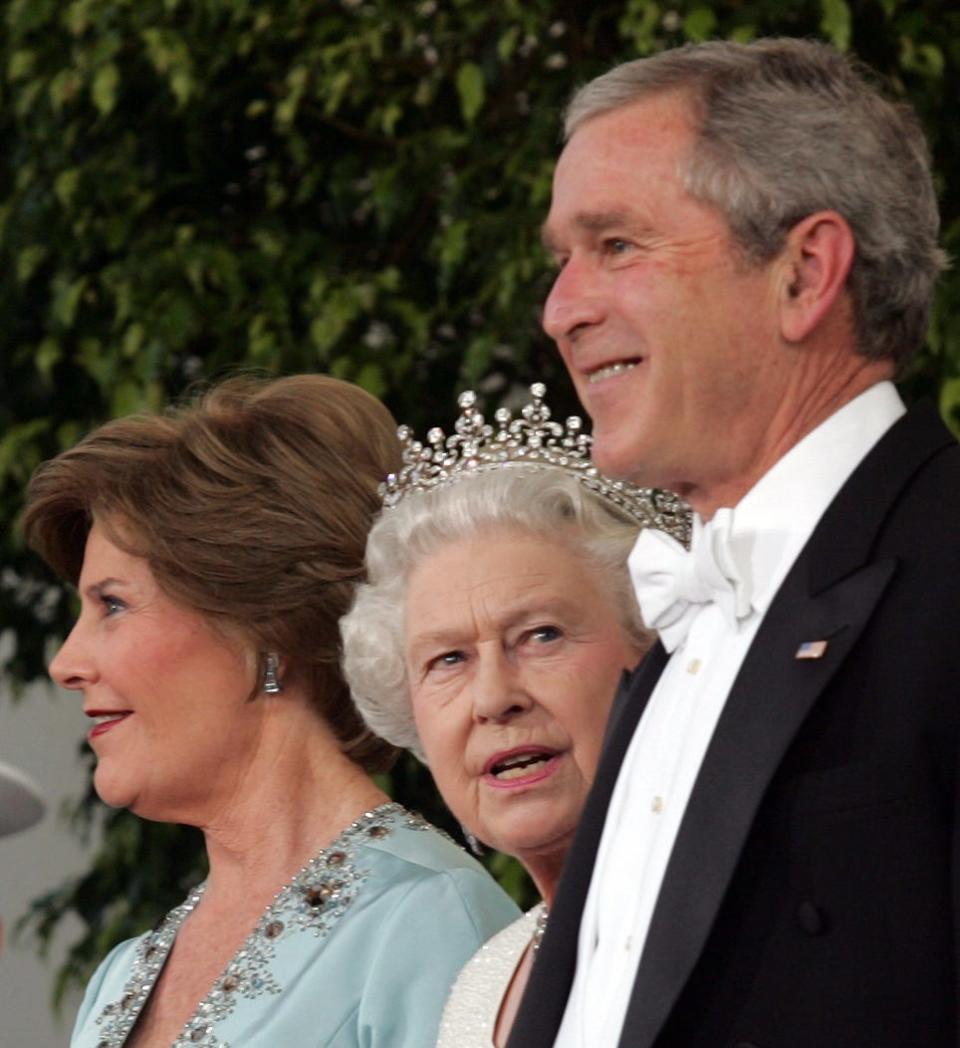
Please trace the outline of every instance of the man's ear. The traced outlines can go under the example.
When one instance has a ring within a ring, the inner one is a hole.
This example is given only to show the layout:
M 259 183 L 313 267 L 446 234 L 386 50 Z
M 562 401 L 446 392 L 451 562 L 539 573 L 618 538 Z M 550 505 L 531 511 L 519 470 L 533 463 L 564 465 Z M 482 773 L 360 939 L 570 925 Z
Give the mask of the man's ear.
M 835 211 L 819 211 L 801 220 L 788 233 L 782 255 L 782 282 L 779 291 L 779 311 L 781 335 L 789 343 L 801 342 L 811 334 L 831 311 L 838 307 L 843 298 L 847 279 L 855 256 L 855 242 L 852 231 L 844 218 Z

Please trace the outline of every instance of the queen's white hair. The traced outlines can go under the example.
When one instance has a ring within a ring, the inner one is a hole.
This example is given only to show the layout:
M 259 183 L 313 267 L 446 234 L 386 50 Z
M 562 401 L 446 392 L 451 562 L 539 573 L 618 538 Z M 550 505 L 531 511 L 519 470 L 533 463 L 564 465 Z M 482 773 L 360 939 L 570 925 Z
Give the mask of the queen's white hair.
M 509 468 L 462 477 L 448 486 L 409 495 L 394 508 L 383 512 L 369 535 L 366 551 L 367 582 L 358 585 L 351 610 L 340 620 L 344 672 L 356 704 L 370 729 L 393 744 L 410 749 L 424 761 L 413 717 L 404 654 L 406 589 L 412 569 L 450 542 L 490 535 L 506 528 L 523 530 L 546 540 L 568 542 L 576 553 L 592 562 L 603 579 L 627 636 L 643 651 L 649 647 L 653 636 L 644 628 L 630 582 L 626 559 L 639 531 L 638 524 L 604 502 L 573 477 L 559 469 L 530 470 Z

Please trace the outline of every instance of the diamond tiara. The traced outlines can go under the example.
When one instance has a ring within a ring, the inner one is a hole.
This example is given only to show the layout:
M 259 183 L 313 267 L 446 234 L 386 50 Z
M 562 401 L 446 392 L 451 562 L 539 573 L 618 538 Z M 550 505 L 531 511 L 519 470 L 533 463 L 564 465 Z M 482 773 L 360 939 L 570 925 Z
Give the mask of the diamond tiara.
M 551 411 L 544 402 L 547 387 L 541 382 L 530 386 L 531 401 L 523 406 L 517 418 L 504 406 L 495 411 L 496 428 L 486 422 L 482 413 L 475 407 L 477 398 L 473 391 L 465 391 L 457 399 L 461 412 L 449 437 L 437 426 L 428 431 L 425 444 L 415 439 L 409 426 L 398 427 L 404 465 L 397 474 L 390 474 L 379 489 L 385 508 L 392 509 L 408 496 L 441 488 L 476 473 L 505 468 L 534 470 L 559 469 L 571 475 L 610 506 L 642 526 L 663 530 L 688 546 L 690 534 L 690 509 L 672 492 L 642 487 L 604 476 L 590 460 L 591 435 L 584 433 L 582 419 L 571 415 L 563 425 L 551 419 Z

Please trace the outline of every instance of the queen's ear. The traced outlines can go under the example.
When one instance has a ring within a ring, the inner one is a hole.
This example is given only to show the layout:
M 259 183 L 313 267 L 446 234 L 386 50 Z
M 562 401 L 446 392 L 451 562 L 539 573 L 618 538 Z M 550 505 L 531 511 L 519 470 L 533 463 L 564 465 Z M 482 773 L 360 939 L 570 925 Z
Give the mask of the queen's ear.
M 794 225 L 789 232 L 780 258 L 781 271 L 778 303 L 781 335 L 787 343 L 801 343 L 844 303 L 847 279 L 855 256 L 855 242 L 852 231 L 844 218 L 835 211 L 819 211 L 808 216 Z

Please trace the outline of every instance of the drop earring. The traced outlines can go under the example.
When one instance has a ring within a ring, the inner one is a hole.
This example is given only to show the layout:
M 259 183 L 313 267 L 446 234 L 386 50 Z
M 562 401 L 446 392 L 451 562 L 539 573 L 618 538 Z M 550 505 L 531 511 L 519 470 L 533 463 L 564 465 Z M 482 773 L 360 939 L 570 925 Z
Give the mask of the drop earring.
M 478 858 L 482 857 L 484 853 L 483 846 L 476 836 L 465 826 L 461 822 L 461 831 L 470 851 Z
M 264 666 L 262 687 L 262 691 L 269 695 L 275 695 L 282 692 L 283 687 L 278 675 L 279 667 L 279 658 L 277 654 L 273 652 L 267 652 L 264 657 Z

